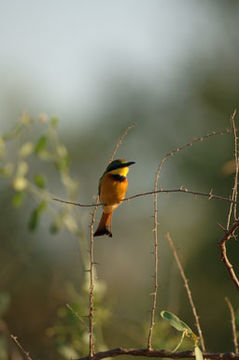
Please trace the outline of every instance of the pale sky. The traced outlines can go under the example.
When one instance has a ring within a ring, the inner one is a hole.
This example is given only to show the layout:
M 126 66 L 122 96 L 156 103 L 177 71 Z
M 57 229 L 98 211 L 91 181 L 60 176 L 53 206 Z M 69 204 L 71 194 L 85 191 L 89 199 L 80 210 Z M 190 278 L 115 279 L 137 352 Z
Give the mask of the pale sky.
M 185 59 L 195 51 L 206 51 L 218 39 L 218 29 L 215 12 L 209 2 L 189 1 L 131 0 L 82 0 L 43 0 L 39 1 L 25 0 L 0 1 L 0 121 L 4 120 L 10 106 L 9 99 L 21 96 L 16 109 L 37 112 L 46 111 L 64 118 L 71 109 L 86 109 L 100 102 L 102 90 L 110 77 L 124 71 L 135 79 L 142 79 L 147 83 L 157 86 L 155 75 L 165 83 L 177 75 Z

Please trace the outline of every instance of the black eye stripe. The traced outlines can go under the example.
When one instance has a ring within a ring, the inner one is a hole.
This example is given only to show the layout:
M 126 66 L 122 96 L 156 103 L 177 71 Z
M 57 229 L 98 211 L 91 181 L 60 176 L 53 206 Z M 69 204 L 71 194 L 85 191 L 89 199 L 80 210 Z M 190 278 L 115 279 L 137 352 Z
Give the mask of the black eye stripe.
M 122 182 L 126 180 L 126 176 L 121 175 L 117 174 L 110 174 L 111 177 L 115 180 L 119 182 Z

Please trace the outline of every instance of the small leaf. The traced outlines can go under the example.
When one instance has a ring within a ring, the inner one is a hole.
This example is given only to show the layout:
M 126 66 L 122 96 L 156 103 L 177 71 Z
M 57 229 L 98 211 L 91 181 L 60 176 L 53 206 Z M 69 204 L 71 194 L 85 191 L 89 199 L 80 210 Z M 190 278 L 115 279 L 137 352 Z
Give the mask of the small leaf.
M 28 227 L 30 231 L 35 231 L 39 223 L 40 217 L 40 213 L 41 213 L 46 209 L 47 205 L 46 201 L 43 201 L 31 212 L 30 217 L 28 224 Z
M 40 154 L 42 152 L 46 149 L 47 142 L 47 138 L 46 136 L 42 136 L 38 141 L 35 147 L 35 150 L 36 154 Z
M 75 220 L 70 214 L 65 214 L 63 218 L 63 221 L 65 225 L 68 229 L 70 232 L 75 233 L 77 232 L 78 228 L 77 222 Z
M 12 185 L 14 189 L 14 190 L 19 191 L 23 191 L 27 186 L 27 181 L 24 177 L 20 176 L 18 177 L 16 177 L 13 181 Z
M 1 167 L 0 168 L 0 174 L 6 177 L 10 177 L 12 174 L 14 170 L 14 165 L 12 163 L 8 162 L 5 166 Z
M 63 228 L 64 224 L 63 219 L 64 219 L 64 215 L 61 213 L 59 214 L 58 214 L 55 218 L 53 222 L 50 226 L 50 229 L 49 229 L 52 234 L 56 234 L 57 233 Z
M 60 226 L 57 222 L 53 222 L 50 226 L 49 230 L 51 234 L 56 234 L 60 231 L 62 226 Z
M 62 158 L 65 158 L 68 154 L 68 152 L 65 146 L 63 145 L 58 145 L 56 148 L 57 155 Z
M 37 210 L 38 209 L 35 209 L 31 212 L 30 217 L 28 224 L 28 227 L 30 231 L 34 231 L 37 227 L 39 222 L 39 214 Z
M 24 198 L 24 193 L 23 191 L 19 191 L 17 192 L 16 192 L 14 196 L 12 198 L 12 205 L 15 207 L 20 207 L 22 205 Z
M 170 325 L 176 329 L 177 330 L 183 332 L 186 330 L 187 332 L 187 334 L 192 334 L 192 331 L 189 326 L 175 315 L 173 313 L 166 311 L 161 311 L 161 313 L 160 313 L 162 318 L 170 323 Z
M 28 170 L 28 165 L 26 161 L 20 161 L 18 165 L 16 173 L 17 173 L 17 177 L 23 177 L 27 174 Z
M 3 157 L 5 153 L 5 142 L 2 136 L 0 136 L 0 157 Z
M 19 154 L 20 157 L 26 157 L 28 156 L 33 152 L 34 148 L 34 144 L 31 142 L 26 142 L 26 143 L 22 145 L 20 149 L 18 154 Z
M 59 123 L 59 119 L 57 117 L 53 117 L 50 121 L 50 122 L 53 127 L 57 127 L 58 123 Z
M 58 170 L 63 171 L 63 172 L 67 170 L 69 163 L 69 158 L 70 157 L 66 156 L 65 157 L 60 159 L 55 163 Z
M 203 360 L 203 356 L 201 351 L 199 347 L 197 345 L 194 350 L 195 352 L 195 359 L 198 360 Z
M 45 201 L 41 201 L 37 208 L 38 212 L 40 213 L 46 210 L 47 206 L 47 202 Z
M 44 175 L 38 174 L 37 173 L 34 177 L 34 183 L 40 188 L 45 188 L 45 180 L 43 176 Z

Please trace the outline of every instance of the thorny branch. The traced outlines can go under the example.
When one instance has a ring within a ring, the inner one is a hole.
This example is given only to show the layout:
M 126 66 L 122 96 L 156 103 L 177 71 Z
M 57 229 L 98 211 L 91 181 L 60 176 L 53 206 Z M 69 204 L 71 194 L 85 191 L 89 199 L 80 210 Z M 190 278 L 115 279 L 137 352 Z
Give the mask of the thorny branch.
M 184 359 L 189 358 L 194 358 L 195 356 L 194 351 L 175 352 L 163 350 L 154 350 L 150 351 L 149 349 L 132 349 L 120 348 L 117 348 L 110 350 L 96 353 L 92 360 L 98 360 L 106 358 L 115 357 L 122 355 L 127 355 L 144 357 L 159 358 Z M 219 360 L 239 360 L 239 355 L 232 352 L 224 353 L 214 353 L 204 352 L 203 355 L 204 359 Z M 90 360 L 89 356 L 83 357 L 76 360 Z
M 239 291 L 239 281 L 235 272 L 233 268 L 233 266 L 230 262 L 227 256 L 226 243 L 233 235 L 235 232 L 239 227 L 239 220 L 237 220 L 232 227 L 228 230 L 223 230 L 225 231 L 225 235 L 224 236 L 221 240 L 219 244 L 221 253 L 221 259 L 224 263 L 227 269 L 232 280 L 236 286 Z
M 162 189 L 156 190 L 140 193 L 127 197 L 121 200 L 124 201 L 129 201 L 136 198 L 142 197 L 159 193 L 168 193 L 166 194 L 173 193 L 185 193 L 197 196 L 207 197 L 210 201 L 212 199 L 225 201 L 234 204 L 239 204 L 236 201 L 226 197 L 218 195 L 213 194 L 211 191 L 209 193 L 205 192 L 194 191 L 181 187 L 177 189 Z M 80 207 L 96 207 L 103 206 L 105 205 L 100 203 L 96 204 L 83 204 L 75 202 L 68 201 L 56 198 L 53 198 L 53 200 L 59 202 Z
M 233 188 L 232 195 L 231 199 L 237 202 L 238 181 L 238 173 L 239 169 L 238 156 L 238 144 L 237 131 L 235 123 L 235 117 L 237 112 L 235 109 L 234 111 L 231 118 L 233 132 L 234 138 L 234 147 L 235 167 L 235 171 L 234 184 Z M 237 218 L 237 205 L 231 202 L 228 214 L 227 225 L 227 230 L 229 229 L 231 221 L 231 217 L 233 209 L 234 206 L 234 220 L 238 219 Z
M 109 163 L 113 161 L 114 158 L 118 151 L 119 147 L 122 143 L 125 137 L 127 136 L 128 132 L 136 126 L 136 123 L 131 124 L 129 127 L 126 128 L 126 129 L 119 139 L 115 147 L 112 155 L 109 161 Z
M 235 168 L 235 172 L 234 185 L 231 198 L 235 203 L 231 203 L 229 209 L 226 229 L 223 229 L 225 233 L 224 237 L 222 239 L 219 244 L 221 253 L 221 258 L 225 265 L 233 282 L 239 290 L 239 281 L 231 263 L 230 262 L 227 256 L 226 242 L 234 235 L 239 226 L 239 221 L 237 217 L 237 206 L 238 184 L 238 174 L 239 170 L 238 153 L 238 142 L 237 131 L 235 123 L 236 110 L 235 109 L 231 118 L 234 137 L 234 146 Z M 231 218 L 233 207 L 234 206 L 234 224 L 230 229 Z
M 199 320 L 199 316 L 198 316 L 196 308 L 193 300 L 191 291 L 188 283 L 188 279 L 186 277 L 184 270 L 182 266 L 176 250 L 175 246 L 171 237 L 169 233 L 168 234 L 167 232 L 166 237 L 172 249 L 174 257 L 178 267 L 185 286 L 190 304 L 192 309 L 196 324 L 197 330 L 199 335 L 202 348 L 203 351 L 205 351 L 205 345 L 203 336 Z
M 189 147 L 198 142 L 202 142 L 214 136 L 219 135 L 225 135 L 231 133 L 231 129 L 227 129 L 223 131 L 217 131 L 219 132 L 214 131 L 201 137 L 195 138 L 191 141 L 169 152 L 164 156 L 159 165 L 156 176 L 155 183 L 158 182 L 159 175 L 162 167 L 167 158 L 174 156 L 177 153 Z M 230 202 L 235 204 L 236 202 L 230 199 L 212 194 L 211 192 L 209 193 L 193 192 L 186 189 L 182 189 L 182 188 L 174 190 L 162 190 L 157 188 L 152 191 L 136 194 L 121 200 L 126 201 L 131 200 L 138 197 L 150 195 L 158 193 L 182 192 L 197 195 L 209 197 L 209 199 L 218 199 Z M 132 124 L 132 125 L 128 127 L 119 139 L 118 143 L 116 145 L 112 155 L 109 161 L 110 163 L 116 154 L 120 145 L 121 145 L 124 138 L 131 129 L 135 127 L 136 124 Z M 86 207 L 103 206 L 103 204 L 84 204 L 73 202 L 68 201 L 56 198 L 53 198 L 53 200 L 63 203 L 74 205 L 81 207 Z
M 90 275 L 89 298 L 89 358 L 93 358 L 95 352 L 94 329 L 94 289 L 95 285 L 94 278 L 94 267 L 95 263 L 94 258 L 94 226 L 96 214 L 97 209 L 99 205 L 98 203 L 99 199 L 99 195 L 96 201 L 96 205 L 95 203 L 91 218 L 90 231 Z M 119 139 L 116 145 L 112 155 L 109 161 L 109 163 L 112 161 L 124 139 L 128 133 L 135 125 L 136 124 L 133 124 L 126 128 L 126 129 L 122 135 Z
M 154 195 L 154 241 L 155 249 L 154 286 L 153 301 L 151 317 L 151 321 L 148 338 L 148 345 L 147 349 L 130 349 L 118 348 L 103 352 L 94 353 L 94 330 L 93 326 L 94 304 L 93 300 L 94 296 L 94 275 L 93 271 L 94 261 L 94 249 L 93 226 L 95 219 L 95 214 L 98 206 L 102 206 L 105 204 L 99 204 L 97 199 L 96 204 L 83 204 L 65 201 L 58 199 L 53 199 L 57 201 L 83 207 L 95 207 L 92 215 L 91 230 L 90 255 L 90 325 L 90 347 L 89 356 L 78 360 L 101 359 L 108 357 L 113 357 L 121 355 L 127 355 L 153 357 L 185 358 L 194 357 L 194 353 L 191 351 L 172 353 L 173 352 L 163 350 L 157 351 L 152 351 L 152 335 L 155 322 L 155 315 L 157 298 L 158 282 L 158 247 L 157 228 L 158 224 L 157 213 L 157 197 L 158 193 L 175 193 L 179 192 L 191 194 L 197 196 L 201 196 L 208 197 L 209 200 L 214 199 L 223 200 L 231 203 L 231 209 L 234 204 L 234 214 L 236 214 L 237 196 L 237 192 L 233 193 L 232 200 L 222 196 L 214 195 L 211 190 L 210 193 L 198 192 L 182 188 L 165 190 L 158 188 L 158 182 L 161 169 L 166 160 L 182 150 L 193 145 L 194 143 L 205 140 L 214 135 L 222 135 L 230 133 L 230 129 L 222 132 L 213 132 L 203 137 L 195 138 L 190 142 L 166 154 L 160 163 L 156 174 L 155 181 L 154 191 L 150 191 L 133 195 L 123 200 L 124 201 L 128 201 L 141 196 Z M 234 274 L 233 269 L 226 256 L 225 243 L 239 226 L 239 221 L 226 234 L 220 244 L 222 251 L 222 258 L 229 270 L 230 274 Z M 234 359 L 239 360 L 239 355 L 235 355 L 234 353 L 205 353 L 202 355 L 208 359 Z M 112 161 L 119 147 L 127 133 L 134 125 L 133 123 L 124 133 L 119 140 L 116 146 L 110 161 Z M 199 325 L 201 341 L 203 348 L 205 349 L 200 327 Z M 235 157 L 237 153 L 236 142 L 235 144 Z M 232 276 L 233 280 L 237 280 L 236 276 Z M 195 315 L 196 321 L 198 320 L 197 314 Z M 239 165 L 237 159 L 236 161 L 237 166 Z M 235 136 L 235 128 L 233 128 L 234 134 Z M 237 179 L 236 175 L 235 186 Z M 235 115 L 231 117 L 234 119 Z
M 18 339 L 17 336 L 15 336 L 11 334 L 10 336 L 15 343 L 24 355 L 25 355 L 26 359 L 27 360 L 32 360 L 32 358 L 30 356 L 29 352 L 28 352 L 23 348 Z
M 94 354 L 95 350 L 94 337 L 94 285 L 95 287 L 94 280 L 94 228 L 95 218 L 97 209 L 96 205 L 92 213 L 92 215 L 90 229 L 90 278 L 89 299 L 89 354 L 90 358 L 92 358 Z
M 236 353 L 239 353 L 239 349 L 237 337 L 236 324 L 236 322 L 234 310 L 232 305 L 230 301 L 226 296 L 225 299 L 225 300 L 228 306 L 231 316 L 232 333 L 233 335 L 234 348 Z
M 156 174 L 155 180 L 154 193 L 154 226 L 153 230 L 154 238 L 154 285 L 153 300 L 151 314 L 151 318 L 149 331 L 148 336 L 148 349 L 152 351 L 152 342 L 153 330 L 155 323 L 155 317 L 157 301 L 158 283 L 158 202 L 157 193 L 158 185 L 159 173 L 159 169 Z

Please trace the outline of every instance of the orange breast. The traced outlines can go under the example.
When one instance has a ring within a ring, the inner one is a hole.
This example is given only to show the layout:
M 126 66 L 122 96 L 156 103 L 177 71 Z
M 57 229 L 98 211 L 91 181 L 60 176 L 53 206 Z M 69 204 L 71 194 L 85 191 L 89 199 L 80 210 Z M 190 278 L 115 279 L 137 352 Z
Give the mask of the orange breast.
M 127 178 L 126 177 L 124 181 L 118 181 L 112 178 L 113 177 L 109 174 L 105 174 L 102 179 L 101 181 L 100 190 L 100 200 L 102 204 L 111 205 L 115 205 L 112 210 L 119 205 L 124 198 L 127 190 L 128 184 Z

